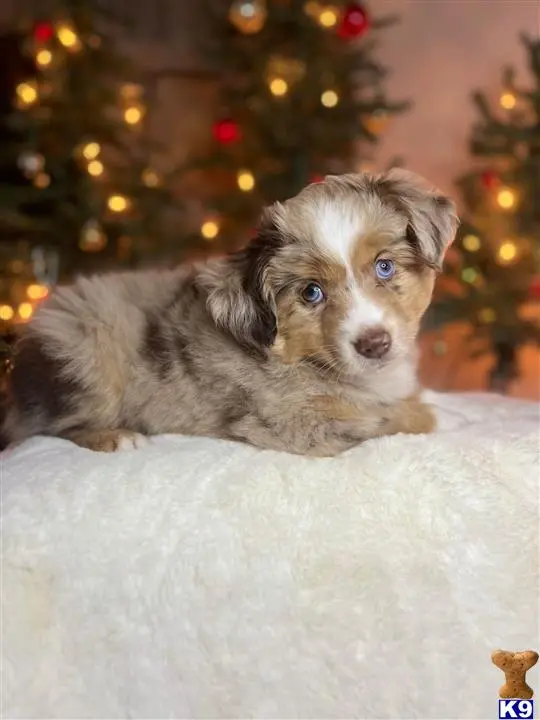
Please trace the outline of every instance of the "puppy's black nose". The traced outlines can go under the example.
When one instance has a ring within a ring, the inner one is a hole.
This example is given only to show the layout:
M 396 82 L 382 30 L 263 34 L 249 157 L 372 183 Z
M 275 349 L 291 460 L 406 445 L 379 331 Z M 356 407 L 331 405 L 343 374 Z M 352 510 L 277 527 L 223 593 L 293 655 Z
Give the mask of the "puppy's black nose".
M 353 344 L 355 349 L 359 354 L 371 359 L 378 359 L 384 356 L 389 350 L 391 346 L 391 336 L 387 331 L 381 328 L 371 328 L 363 333 Z

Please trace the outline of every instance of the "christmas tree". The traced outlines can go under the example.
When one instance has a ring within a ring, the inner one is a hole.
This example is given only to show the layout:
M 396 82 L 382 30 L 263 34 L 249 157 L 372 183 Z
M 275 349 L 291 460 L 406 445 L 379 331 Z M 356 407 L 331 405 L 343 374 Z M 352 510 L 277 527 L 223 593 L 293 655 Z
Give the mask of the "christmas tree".
M 177 208 L 166 177 L 153 166 L 161 150 L 152 140 L 145 123 L 147 114 L 143 76 L 118 49 L 125 30 L 124 20 L 91 0 L 61 0 L 53 14 L 33 19 L 0 40 L 4 72 L 0 89 L 0 231 L 3 235 L 0 256 L 0 329 L 31 317 L 35 302 L 47 294 L 49 285 L 71 278 L 74 273 L 113 267 L 131 266 L 163 251 L 168 240 L 167 216 Z
M 523 36 L 522 42 L 527 55 L 530 83 L 522 86 L 511 67 L 503 71 L 501 92 L 496 109 L 483 92 L 475 93 L 474 100 L 479 116 L 470 138 L 470 151 L 475 162 L 475 169 L 459 179 L 458 183 L 464 203 L 464 220 L 449 256 L 438 299 L 432 307 L 431 318 L 435 325 L 465 320 L 472 325 L 467 346 L 472 358 L 488 353 L 495 357 L 488 384 L 494 389 L 504 389 L 517 374 L 518 350 L 524 344 L 540 342 L 540 330 L 534 305 L 540 295 L 540 41 Z
M 220 95 L 212 131 L 211 150 L 204 160 L 196 159 L 192 167 L 199 169 L 199 178 L 207 190 L 202 199 L 200 234 L 217 249 L 224 250 L 246 242 L 262 205 L 293 196 L 305 185 L 320 179 L 326 174 L 360 170 L 371 160 L 371 149 L 389 119 L 396 113 L 405 109 L 406 103 L 388 101 L 384 87 L 387 70 L 375 59 L 380 30 L 393 22 L 393 18 L 375 19 L 365 5 L 337 0 L 323 4 L 315 0 L 233 0 L 225 15 L 216 16 L 208 35 L 215 39 L 214 58 L 220 77 Z

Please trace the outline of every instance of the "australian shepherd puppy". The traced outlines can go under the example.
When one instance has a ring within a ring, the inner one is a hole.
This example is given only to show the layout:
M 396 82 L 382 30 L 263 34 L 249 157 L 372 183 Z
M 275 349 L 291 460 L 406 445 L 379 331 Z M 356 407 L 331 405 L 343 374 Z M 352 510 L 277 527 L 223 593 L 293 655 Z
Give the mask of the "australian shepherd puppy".
M 388 434 L 430 432 L 435 426 L 431 410 L 420 401 L 416 373 L 416 338 L 422 316 L 430 302 L 436 273 L 456 228 L 455 206 L 450 199 L 425 188 L 416 176 L 394 171 L 380 175 L 353 174 L 326 177 L 323 182 L 308 186 L 295 197 L 264 211 L 256 238 L 240 253 L 171 271 L 105 275 L 78 279 L 73 285 L 57 289 L 26 328 L 15 357 L 2 431 L 4 442 L 17 442 L 36 434 L 64 437 L 86 448 L 104 452 L 139 446 L 147 436 L 164 433 L 210 436 L 250 443 L 258 447 L 314 456 L 332 456 L 370 438 Z

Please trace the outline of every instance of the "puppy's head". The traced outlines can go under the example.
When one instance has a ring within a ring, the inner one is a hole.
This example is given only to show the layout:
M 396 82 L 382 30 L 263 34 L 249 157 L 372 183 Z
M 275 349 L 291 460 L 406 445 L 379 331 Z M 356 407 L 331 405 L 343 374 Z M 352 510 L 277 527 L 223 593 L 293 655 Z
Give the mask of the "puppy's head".
M 393 171 L 379 176 L 357 175 L 329 176 L 321 183 L 308 186 L 295 197 L 264 211 L 258 235 L 245 250 L 214 266 L 210 273 L 208 307 L 217 324 L 229 330 L 240 343 L 263 352 L 276 354 L 286 363 L 308 362 L 326 372 L 336 372 L 349 377 L 367 373 L 391 362 L 398 362 L 411 353 L 422 317 L 430 301 L 436 272 L 440 268 L 445 250 L 455 234 L 457 220 L 453 202 L 439 193 L 424 188 L 418 177 L 401 171 Z

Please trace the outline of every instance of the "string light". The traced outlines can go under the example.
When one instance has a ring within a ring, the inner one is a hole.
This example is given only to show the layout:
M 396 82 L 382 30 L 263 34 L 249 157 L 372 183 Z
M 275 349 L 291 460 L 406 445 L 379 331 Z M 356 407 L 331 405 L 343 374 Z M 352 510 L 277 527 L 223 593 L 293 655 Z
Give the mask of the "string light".
M 336 11 L 332 8 L 325 8 L 320 14 L 318 20 L 321 26 L 328 28 L 335 26 L 338 20 L 338 15 Z
M 477 271 L 473 268 L 464 268 L 461 274 L 462 280 L 470 284 L 474 283 L 478 276 Z
M 93 218 L 86 221 L 81 230 L 79 241 L 79 246 L 82 251 L 87 252 L 99 252 L 107 245 L 107 237 L 98 221 Z
M 109 198 L 108 202 L 108 206 L 111 211 L 116 212 L 121 212 L 125 211 L 128 207 L 128 201 L 126 197 L 122 195 L 118 194 L 114 194 Z
M 88 173 L 92 176 L 96 177 L 101 175 L 104 171 L 104 167 L 102 163 L 98 160 L 92 160 L 88 165 Z
M 274 78 L 270 83 L 270 90 L 273 95 L 278 96 L 284 96 L 288 91 L 288 85 L 284 79 L 280 78 Z
M 511 189 L 506 187 L 500 189 L 497 194 L 497 202 L 502 209 L 507 210 L 511 209 L 515 205 L 516 201 L 516 197 L 515 192 Z
M 35 301 L 41 300 L 47 297 L 49 291 L 47 287 L 43 285 L 36 284 L 32 284 L 28 286 L 26 293 L 28 298 Z
M 45 158 L 39 153 L 37 153 L 32 150 L 28 150 L 22 152 L 17 161 L 18 166 L 21 168 L 26 176 L 31 179 L 39 172 L 43 169 L 45 162 Z
M 148 187 L 155 187 L 159 185 L 160 181 L 158 174 L 154 171 L 148 168 L 143 171 L 142 176 L 142 180 L 144 184 Z
M 506 91 L 501 94 L 500 100 L 500 104 L 504 109 L 509 110 L 513 109 L 516 105 L 517 100 L 515 95 L 510 91 Z
M 63 46 L 69 49 L 73 50 L 78 49 L 80 45 L 78 36 L 75 32 L 70 26 L 66 25 L 61 25 L 57 30 L 57 35 L 58 39 Z
M 246 170 L 240 170 L 237 175 L 237 182 L 238 186 L 242 191 L 247 192 L 251 191 L 255 185 L 255 180 L 253 175 L 250 171 Z
M 493 323 L 496 319 L 496 315 L 495 311 L 491 308 L 484 308 L 479 312 L 478 316 L 481 322 L 487 324 Z
M 36 85 L 32 82 L 24 82 L 17 85 L 16 92 L 19 99 L 24 105 L 31 105 L 37 100 L 38 94 Z
M 217 222 L 213 220 L 207 220 L 202 224 L 201 229 L 201 234 L 204 238 L 208 240 L 215 239 L 219 233 L 219 226 Z
M 92 160 L 98 156 L 101 150 L 99 143 L 95 142 L 89 142 L 83 147 L 82 152 L 84 156 L 87 160 Z
M 14 311 L 12 307 L 8 305 L 0 305 L 0 320 L 7 321 L 8 321 L 12 319 L 14 315 Z
M 33 312 L 33 307 L 31 303 L 27 302 L 22 302 L 18 307 L 18 314 L 20 318 L 24 320 L 28 320 L 32 316 Z
M 479 238 L 475 235 L 469 234 L 463 238 L 462 244 L 465 249 L 470 252 L 475 252 L 479 250 L 481 246 L 481 242 Z
M 136 106 L 132 106 L 127 108 L 124 113 L 124 118 L 126 122 L 131 125 L 136 125 L 141 121 L 143 114 L 141 108 Z
M 50 185 L 51 178 L 47 173 L 41 172 L 36 175 L 33 181 L 34 185 L 40 189 L 44 189 Z
M 501 263 L 506 264 L 512 262 L 516 258 L 517 254 L 517 247 L 515 243 L 511 241 L 504 241 L 500 246 L 498 250 L 498 258 Z
M 52 61 L 52 52 L 47 49 L 40 49 L 36 55 L 36 62 L 39 66 L 43 67 L 47 67 Z
M 321 102 L 325 107 L 330 108 L 334 107 L 338 104 L 339 100 L 339 96 L 335 91 L 331 90 L 327 90 L 322 93 L 321 98 Z

